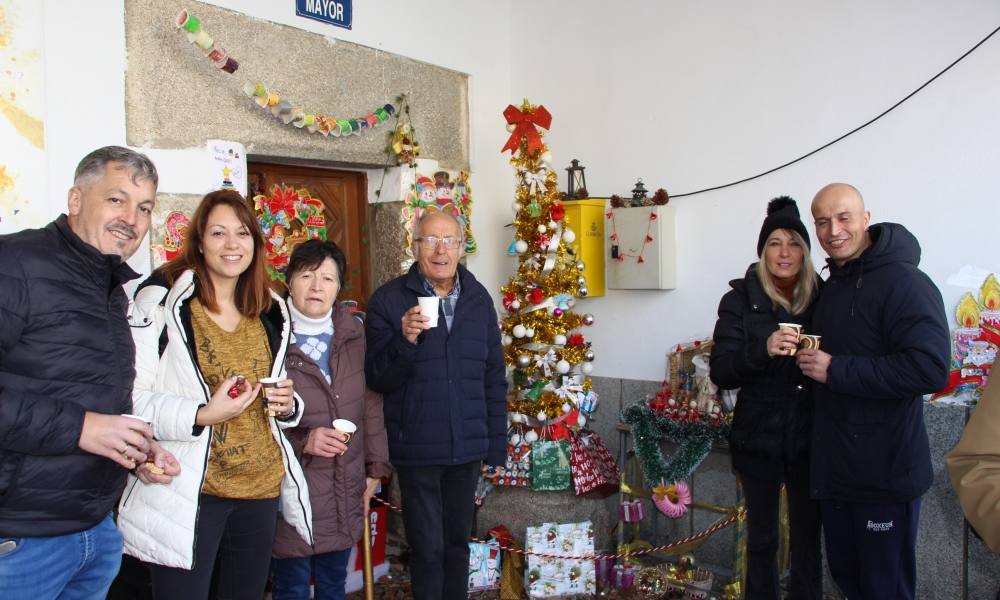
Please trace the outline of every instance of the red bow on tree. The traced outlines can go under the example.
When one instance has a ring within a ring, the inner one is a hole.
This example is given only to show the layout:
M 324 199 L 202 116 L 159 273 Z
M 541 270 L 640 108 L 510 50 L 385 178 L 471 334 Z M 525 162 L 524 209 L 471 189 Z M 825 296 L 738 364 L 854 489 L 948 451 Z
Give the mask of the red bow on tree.
M 523 112 L 513 105 L 508 105 L 503 114 L 508 124 L 514 124 L 515 128 L 501 152 L 510 151 L 516 151 L 522 138 L 526 139 L 528 153 L 534 153 L 541 149 L 542 145 L 541 137 L 535 127 L 538 126 L 546 129 L 550 128 L 552 118 L 550 113 L 541 105 L 537 106 L 533 112 Z

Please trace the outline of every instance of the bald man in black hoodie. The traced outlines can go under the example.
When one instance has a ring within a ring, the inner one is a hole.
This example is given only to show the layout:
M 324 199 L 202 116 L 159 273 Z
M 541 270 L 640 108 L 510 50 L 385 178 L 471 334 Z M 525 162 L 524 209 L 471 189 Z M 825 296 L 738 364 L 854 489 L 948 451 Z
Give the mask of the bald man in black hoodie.
M 814 333 L 822 336 L 820 349 L 802 349 L 796 358 L 803 373 L 817 382 L 814 388 L 815 410 L 811 457 L 811 495 L 820 501 L 829 567 L 837 584 L 848 599 L 911 599 L 915 597 L 916 569 L 915 547 L 921 497 L 932 484 L 929 444 L 923 420 L 923 395 L 941 390 L 946 382 L 950 357 L 950 337 L 940 292 L 928 276 L 918 269 L 920 247 L 915 237 L 901 225 L 887 222 L 869 226 L 870 216 L 856 187 L 836 182 L 820 189 L 811 205 L 817 238 L 827 254 L 830 273 L 813 310 Z

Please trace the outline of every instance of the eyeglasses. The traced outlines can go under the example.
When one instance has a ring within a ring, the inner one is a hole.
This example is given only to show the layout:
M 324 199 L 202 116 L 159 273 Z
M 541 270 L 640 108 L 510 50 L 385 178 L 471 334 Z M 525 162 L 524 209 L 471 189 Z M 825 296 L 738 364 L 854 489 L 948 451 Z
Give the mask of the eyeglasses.
M 415 238 L 415 241 L 419 242 L 426 249 L 436 249 L 439 244 L 444 244 L 447 248 L 452 249 L 458 248 L 463 243 L 463 239 L 450 236 L 441 237 L 433 236 L 423 236 L 425 237 Z

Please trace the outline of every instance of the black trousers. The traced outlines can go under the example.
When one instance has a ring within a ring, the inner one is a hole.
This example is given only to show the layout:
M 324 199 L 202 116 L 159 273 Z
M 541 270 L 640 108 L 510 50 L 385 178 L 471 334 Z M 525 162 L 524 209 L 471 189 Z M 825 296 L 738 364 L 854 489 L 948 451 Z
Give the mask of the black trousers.
M 831 574 L 844 596 L 850 600 L 911 600 L 915 598 L 916 580 L 916 541 L 921 499 L 917 498 L 907 502 L 878 504 L 821 501 L 822 519 L 826 537 L 827 561 Z
M 466 600 L 468 593 L 469 542 L 474 514 L 474 495 L 482 464 L 478 461 L 459 465 L 444 466 L 396 467 L 403 507 L 403 516 L 407 541 L 411 549 L 410 567 L 413 599 L 418 600 Z
M 219 570 L 216 574 L 216 598 L 222 600 L 262 599 L 269 574 L 271 553 L 278 515 L 278 498 L 255 500 L 228 499 L 202 494 L 195 538 L 195 553 L 194 568 L 190 570 L 154 565 L 150 566 L 154 600 L 190 600 L 208 598 L 217 557 Z
M 779 546 L 779 528 L 778 523 L 781 482 L 761 480 L 741 475 L 740 479 L 745 497 L 747 510 L 747 567 L 746 600 L 776 600 L 780 599 L 777 553 Z M 808 481 L 786 481 L 785 485 L 787 490 L 789 518 L 790 568 L 788 600 L 822 600 L 821 520 L 819 503 L 809 499 Z

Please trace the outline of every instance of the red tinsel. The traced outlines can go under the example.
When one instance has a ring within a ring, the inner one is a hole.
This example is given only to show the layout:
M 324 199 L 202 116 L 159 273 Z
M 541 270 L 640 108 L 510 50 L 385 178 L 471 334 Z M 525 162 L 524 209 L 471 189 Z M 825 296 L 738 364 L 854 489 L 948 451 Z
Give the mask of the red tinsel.
M 569 347 L 576 347 L 583 346 L 585 342 L 584 336 L 581 334 L 571 334 L 567 339 L 566 345 Z
M 554 203 L 550 209 L 550 218 L 554 221 L 562 221 L 565 216 L 565 209 L 564 205 L 558 203 Z
M 534 288 L 528 292 L 527 297 L 528 301 L 532 304 L 538 304 L 542 302 L 544 298 L 544 292 L 539 288 Z

